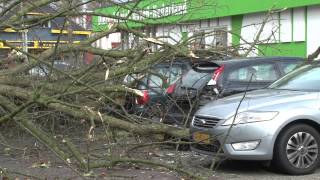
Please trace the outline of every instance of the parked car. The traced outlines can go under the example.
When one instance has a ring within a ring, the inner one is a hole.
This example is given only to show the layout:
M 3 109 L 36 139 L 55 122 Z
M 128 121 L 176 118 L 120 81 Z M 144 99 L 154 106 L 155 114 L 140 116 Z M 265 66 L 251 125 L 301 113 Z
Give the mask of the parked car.
M 279 168 L 282 172 L 294 175 L 308 174 L 313 172 L 318 168 L 320 156 L 320 62 L 304 65 L 289 73 L 266 88 L 249 92 L 226 97 L 209 103 L 198 110 L 193 118 L 190 130 L 192 138 L 197 144 L 192 146 L 192 150 L 205 154 L 223 156 L 229 159 L 240 160 L 252 160 L 271 161 L 274 166 Z M 217 154 L 220 148 L 221 148 L 220 154 Z
M 174 83 L 169 86 L 166 92 L 169 98 L 167 98 L 165 117 L 161 119 L 163 123 L 182 125 L 185 119 L 187 119 L 189 115 L 194 113 L 193 111 L 198 104 L 198 97 L 200 97 L 200 93 L 210 80 L 214 71 L 220 67 L 213 61 L 208 60 L 200 62 L 193 64 L 192 68 L 187 71 L 183 76 Z
M 125 106 L 128 111 L 142 116 L 156 119 L 158 121 L 163 115 L 166 110 L 166 104 L 168 101 L 168 93 L 172 87 L 169 87 L 170 84 L 174 84 L 181 76 L 190 70 L 192 66 L 196 66 L 199 64 L 205 63 L 209 60 L 215 60 L 224 58 L 225 57 L 218 54 L 208 54 L 202 55 L 202 53 L 198 52 L 199 58 L 177 57 L 173 60 L 154 65 L 149 72 L 140 74 L 133 74 L 129 75 L 125 78 L 124 83 L 128 86 L 142 91 L 143 95 L 139 97 L 133 96 L 126 96 L 126 104 Z
M 166 94 L 165 92 L 169 85 L 175 81 L 184 73 L 191 68 L 190 60 L 186 58 L 176 58 L 178 59 L 157 64 L 152 67 L 149 72 L 145 73 L 136 74 L 132 74 L 125 77 L 124 84 L 132 88 L 137 89 L 142 91 L 143 95 L 139 97 L 130 95 L 126 96 L 126 103 L 125 107 L 130 113 L 134 113 L 142 116 L 153 117 L 157 113 L 161 113 L 160 105 L 166 102 Z
M 50 71 L 50 67 L 49 67 L 46 65 L 40 65 L 38 66 L 33 68 L 29 70 L 29 74 L 33 76 L 36 76 L 43 77 L 48 75 Z M 72 68 L 72 67 L 73 66 L 68 63 L 64 61 L 60 60 L 57 60 L 53 62 L 53 67 L 54 67 L 60 70 L 64 71 L 68 70 Z
M 253 57 L 255 58 L 235 59 L 220 61 L 213 61 L 198 64 L 191 69 L 185 74 L 175 83 L 171 85 L 167 91 L 171 96 L 171 100 L 166 107 L 169 107 L 163 122 L 174 124 L 188 124 L 196 110 L 210 101 L 220 98 L 238 93 L 244 92 L 248 86 L 249 91 L 263 88 L 269 85 L 273 82 L 292 70 L 296 67 L 304 62 L 304 58 L 290 57 Z M 251 81 L 249 85 L 250 78 Z

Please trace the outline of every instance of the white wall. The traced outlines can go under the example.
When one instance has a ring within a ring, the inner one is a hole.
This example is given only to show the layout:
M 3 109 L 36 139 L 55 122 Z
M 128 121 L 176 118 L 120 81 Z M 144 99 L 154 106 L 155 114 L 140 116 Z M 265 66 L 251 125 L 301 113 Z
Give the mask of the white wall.
M 302 8 L 288 9 L 279 13 L 276 13 L 271 16 L 266 24 L 260 37 L 258 41 L 267 41 L 268 43 L 283 42 L 290 42 L 295 41 L 293 42 L 305 41 L 305 7 Z M 241 33 L 242 38 L 249 42 L 253 42 L 257 35 L 261 27 L 262 23 L 266 17 L 267 13 L 255 13 L 253 14 L 244 15 L 243 22 L 243 27 Z M 319 8 L 314 8 L 313 13 L 320 13 Z M 313 14 L 308 14 L 316 19 L 320 19 L 317 17 Z M 244 41 L 240 42 L 244 44 Z
M 303 6 L 302 8 L 288 9 L 279 13 L 276 13 L 271 16 L 269 20 L 266 24 L 260 37 L 259 41 L 263 43 L 294 42 L 301 42 L 306 41 L 305 34 L 307 33 L 305 32 L 306 26 L 305 9 Z M 244 15 L 243 21 L 241 35 L 244 40 L 239 41 L 241 44 L 250 43 L 254 41 L 261 27 L 262 23 L 266 17 L 267 13 L 256 13 Z M 320 31 L 320 7 L 313 7 L 308 9 L 308 34 L 318 34 Z M 310 41 L 310 46 L 308 52 L 312 51 L 316 46 L 316 44 L 320 45 L 320 36 L 313 36 L 308 38 L 308 44 Z M 249 55 L 254 56 L 257 54 L 257 50 L 256 50 Z M 243 45 L 244 48 L 251 46 L 249 45 Z
M 179 26 L 173 25 L 168 27 L 170 28 L 169 29 L 168 34 L 170 38 L 169 38 L 168 42 L 171 44 L 175 44 L 179 42 L 182 38 L 182 33 Z
M 111 43 L 114 43 L 112 42 L 116 43 L 120 43 L 121 41 L 121 33 L 113 33 L 109 35 L 108 38 L 109 43 L 108 44 L 109 48 L 113 48 L 111 46 Z
M 252 14 L 244 15 L 242 28 L 241 35 L 242 37 L 245 41 L 241 41 L 241 43 L 250 42 L 254 42 L 261 28 L 263 23 L 267 16 L 267 13 L 254 13 L 256 14 Z M 267 43 L 273 43 L 279 41 L 279 18 L 278 14 L 272 14 L 268 19 L 259 38 L 259 41 Z
M 96 41 L 95 46 L 96 44 L 96 47 L 103 49 L 110 49 L 112 48 L 112 44 L 113 42 L 117 43 L 121 42 L 121 34 L 119 33 L 113 33 L 108 36 L 109 37 L 104 37 Z
M 293 34 L 292 27 L 292 12 L 291 10 L 287 10 L 285 11 L 280 13 L 280 32 L 279 30 L 280 36 L 280 41 L 283 42 L 291 42 L 292 40 L 292 32 Z
M 199 21 L 188 22 L 184 24 L 174 25 L 159 25 L 155 27 L 155 33 L 156 37 L 159 37 L 170 36 L 170 38 L 162 38 L 160 39 L 171 44 L 175 44 L 180 41 L 182 40 L 182 33 L 186 32 L 188 35 L 190 37 L 194 35 L 194 32 L 200 32 L 198 31 L 205 32 L 213 32 L 216 28 L 220 28 L 223 27 L 227 29 L 225 30 L 231 30 L 231 17 L 227 17 L 223 18 L 207 20 L 203 20 Z M 111 43 L 114 42 L 121 42 L 121 37 L 120 33 L 112 33 L 114 34 L 110 34 L 108 38 L 105 37 L 101 39 L 96 43 L 98 47 L 105 49 L 111 49 Z M 210 46 L 214 45 L 215 43 L 215 37 L 213 36 L 209 36 L 205 38 L 205 40 L 206 44 L 210 44 Z M 228 45 L 231 45 L 232 39 L 232 35 L 228 33 Z M 129 35 L 129 46 L 131 46 L 133 40 L 133 36 Z
M 232 27 L 232 22 L 231 17 L 222 17 L 224 18 L 219 18 L 219 22 L 218 26 L 221 27 L 226 27 L 228 31 L 231 31 Z M 228 33 L 228 46 L 232 45 L 232 34 L 230 33 Z
M 305 8 L 303 7 L 304 8 L 299 8 L 293 9 L 293 41 L 297 42 L 301 41 L 305 41 L 306 40 L 305 35 L 306 37 L 306 21 L 305 12 Z
M 108 39 L 107 37 L 104 37 L 100 39 L 99 42 L 99 48 L 106 49 L 108 49 L 108 42 L 109 44 Z
M 298 42 L 305 41 L 305 33 L 306 35 L 305 28 L 306 30 L 305 21 L 305 7 L 301 8 L 290 9 L 280 13 L 280 41 L 283 42 Z
M 314 52 L 320 45 L 320 6 L 314 6 L 312 7 L 308 7 L 307 12 L 307 53 L 308 55 Z
M 161 25 L 157 26 L 156 31 L 156 36 L 158 37 L 165 36 L 169 36 L 173 39 L 161 39 L 172 44 L 174 44 L 182 39 L 182 34 L 183 32 L 187 32 L 189 37 L 193 36 L 195 32 L 212 32 L 216 29 L 214 28 L 226 27 L 226 30 L 231 30 L 231 19 L 230 17 L 226 17 L 224 18 L 214 19 L 189 22 L 184 24 L 178 25 Z M 206 44 L 214 45 L 214 37 L 212 36 L 207 36 L 205 39 Z M 228 45 L 231 45 L 232 39 L 232 35 L 228 33 Z

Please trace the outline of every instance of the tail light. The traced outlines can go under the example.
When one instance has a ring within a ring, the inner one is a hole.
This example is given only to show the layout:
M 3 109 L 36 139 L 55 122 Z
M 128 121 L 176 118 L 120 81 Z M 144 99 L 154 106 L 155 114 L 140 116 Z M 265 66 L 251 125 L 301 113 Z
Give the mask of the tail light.
M 224 70 L 224 65 L 223 65 L 221 66 L 216 70 L 215 71 L 212 77 L 212 81 L 213 79 L 216 83 L 223 72 Z
M 168 94 L 173 94 L 175 90 L 176 86 L 176 83 L 171 84 L 167 89 L 166 92 Z
M 137 98 L 136 99 L 136 104 L 140 105 L 144 105 L 148 103 L 150 99 L 150 97 L 147 90 L 143 90 L 142 93 L 143 91 L 143 95 Z

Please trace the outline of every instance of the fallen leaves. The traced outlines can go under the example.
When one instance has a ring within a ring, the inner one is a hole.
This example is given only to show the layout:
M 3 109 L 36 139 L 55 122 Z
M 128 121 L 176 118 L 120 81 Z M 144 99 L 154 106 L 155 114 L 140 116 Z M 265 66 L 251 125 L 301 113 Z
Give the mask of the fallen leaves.
M 32 168 L 50 168 L 51 166 L 51 162 L 49 161 L 45 162 L 37 162 L 32 164 Z

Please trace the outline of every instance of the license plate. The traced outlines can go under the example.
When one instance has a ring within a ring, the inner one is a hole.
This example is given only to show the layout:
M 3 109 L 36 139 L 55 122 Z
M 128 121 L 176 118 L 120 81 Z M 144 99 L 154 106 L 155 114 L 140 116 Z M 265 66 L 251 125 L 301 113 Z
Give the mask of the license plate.
M 210 135 L 206 134 L 207 133 L 196 132 L 193 134 L 193 138 L 196 142 L 206 144 L 210 144 Z

